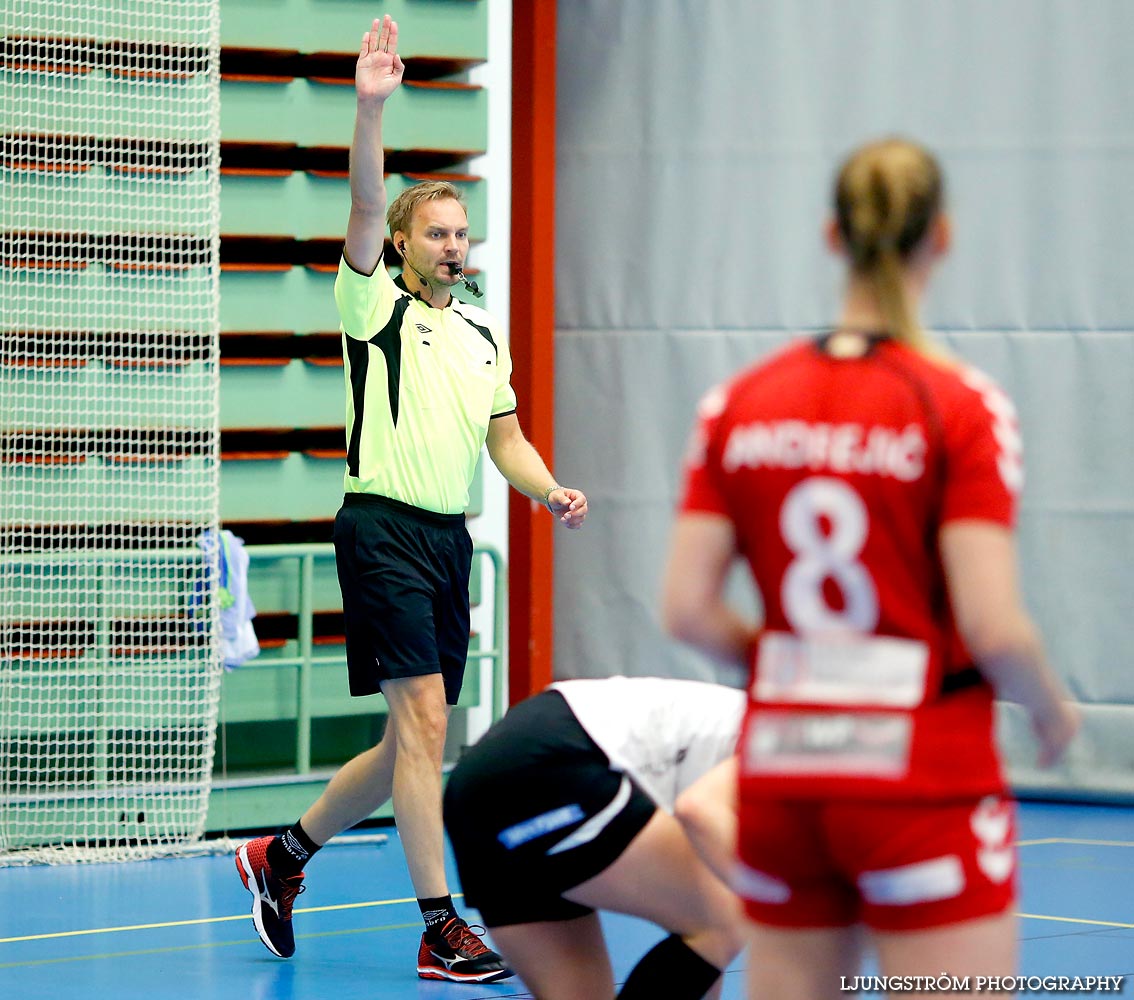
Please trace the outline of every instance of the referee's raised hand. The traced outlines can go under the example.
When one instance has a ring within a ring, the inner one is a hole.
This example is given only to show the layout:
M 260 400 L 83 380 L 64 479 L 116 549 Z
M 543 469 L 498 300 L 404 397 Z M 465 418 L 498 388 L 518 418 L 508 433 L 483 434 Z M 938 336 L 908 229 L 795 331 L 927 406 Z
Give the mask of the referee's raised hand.
M 355 80 L 357 99 L 384 102 L 401 83 L 404 71 L 404 64 L 397 52 L 398 27 L 396 22 L 387 14 L 381 20 L 375 19 L 370 30 L 363 35 L 356 67 Z

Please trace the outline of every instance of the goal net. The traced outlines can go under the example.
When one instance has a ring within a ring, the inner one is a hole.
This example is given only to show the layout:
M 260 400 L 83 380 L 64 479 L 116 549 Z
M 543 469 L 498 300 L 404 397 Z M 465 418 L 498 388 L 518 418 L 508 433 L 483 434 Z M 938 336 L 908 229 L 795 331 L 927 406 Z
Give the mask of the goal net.
M 158 855 L 201 838 L 207 808 L 220 680 L 214 559 L 205 553 L 218 521 L 219 0 L 7 0 L 0 9 L 0 512 L 0 866 L 41 861 L 118 860 Z

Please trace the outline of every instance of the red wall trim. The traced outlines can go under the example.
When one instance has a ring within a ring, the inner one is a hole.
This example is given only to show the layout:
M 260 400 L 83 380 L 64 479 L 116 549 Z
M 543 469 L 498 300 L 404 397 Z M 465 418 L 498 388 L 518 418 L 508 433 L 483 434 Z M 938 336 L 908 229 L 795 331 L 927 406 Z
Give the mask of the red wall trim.
M 512 383 L 518 395 L 520 420 L 526 434 L 554 472 L 554 240 L 555 182 L 556 0 L 518 0 L 513 4 L 512 121 L 511 293 L 510 336 L 514 366 Z M 553 621 L 553 522 L 546 510 L 515 491 L 509 493 L 509 664 L 510 700 L 513 704 L 542 689 L 552 680 Z

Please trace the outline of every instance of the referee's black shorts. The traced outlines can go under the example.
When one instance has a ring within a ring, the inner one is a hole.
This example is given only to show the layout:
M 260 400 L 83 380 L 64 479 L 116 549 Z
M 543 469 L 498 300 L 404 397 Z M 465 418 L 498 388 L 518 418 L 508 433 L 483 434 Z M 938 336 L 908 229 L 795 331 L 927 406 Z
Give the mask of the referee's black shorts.
M 561 693 L 549 689 L 515 706 L 464 754 L 449 778 L 444 797 L 444 817 L 466 903 L 479 910 L 486 927 L 571 919 L 592 912 L 591 908 L 563 899 L 563 893 L 607 869 L 651 819 L 657 806 L 628 775 L 611 770 L 607 756 L 581 727 Z
M 357 696 L 377 693 L 383 680 L 442 673 L 447 703 L 456 705 L 464 676 L 470 635 L 469 581 L 473 546 L 462 514 L 449 515 L 433 513 L 375 494 L 347 494 L 334 522 L 334 538 L 338 576 L 343 600 L 350 694 Z

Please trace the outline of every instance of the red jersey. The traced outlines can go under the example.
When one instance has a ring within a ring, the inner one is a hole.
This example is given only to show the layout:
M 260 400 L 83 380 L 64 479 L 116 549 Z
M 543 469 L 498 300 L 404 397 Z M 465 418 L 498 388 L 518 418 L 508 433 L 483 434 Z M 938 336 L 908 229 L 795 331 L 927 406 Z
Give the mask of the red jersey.
M 992 381 L 972 368 L 939 362 L 889 339 L 874 339 L 863 356 L 839 359 L 825 352 L 825 340 L 795 343 L 704 397 L 688 459 L 683 510 L 728 516 L 763 600 L 766 626 L 757 647 L 741 754 L 741 772 L 748 791 L 780 795 L 939 796 L 983 794 L 1003 786 L 992 735 L 992 691 L 975 669 L 954 628 L 938 546 L 939 529 L 950 519 L 978 519 L 1013 527 L 1022 471 L 1020 439 L 1012 403 Z

